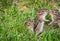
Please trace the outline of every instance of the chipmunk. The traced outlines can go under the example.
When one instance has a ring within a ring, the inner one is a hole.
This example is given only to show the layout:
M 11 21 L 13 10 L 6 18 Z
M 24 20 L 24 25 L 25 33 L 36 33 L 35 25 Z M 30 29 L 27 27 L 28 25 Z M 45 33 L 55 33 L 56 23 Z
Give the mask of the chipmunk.
M 44 9 L 39 9 L 37 15 L 36 22 L 34 27 L 34 31 L 38 34 L 42 33 L 43 31 L 44 23 L 46 20 L 46 22 L 50 20 L 45 19 L 45 17 L 48 13 L 48 10 Z
M 31 20 L 30 20 L 26 22 L 26 24 L 28 28 L 27 29 L 33 32 L 34 32 L 34 22 Z
M 60 13 L 59 15 L 58 10 L 50 10 L 49 13 L 51 15 L 52 21 L 48 24 L 50 25 L 54 23 L 57 23 L 59 26 L 60 28 Z
M 57 21 L 59 28 L 60 26 L 60 15 L 59 13 L 58 21 Z

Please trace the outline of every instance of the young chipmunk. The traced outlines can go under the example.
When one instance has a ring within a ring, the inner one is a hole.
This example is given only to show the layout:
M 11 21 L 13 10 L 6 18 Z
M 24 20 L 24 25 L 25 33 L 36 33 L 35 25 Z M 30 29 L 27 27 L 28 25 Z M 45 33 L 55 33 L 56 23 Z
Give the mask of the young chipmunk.
M 51 15 L 52 21 L 48 24 L 50 25 L 54 23 L 57 23 L 60 27 L 60 14 L 58 14 L 58 10 L 50 10 L 49 13 Z
M 48 10 L 44 9 L 39 9 L 37 15 L 36 22 L 34 27 L 34 31 L 38 34 L 39 34 L 43 32 L 44 22 L 47 21 L 45 22 L 50 21 L 45 19 L 45 16 L 48 14 Z
M 27 28 L 29 30 L 33 32 L 34 32 L 34 22 L 31 20 L 30 20 L 26 22 Z

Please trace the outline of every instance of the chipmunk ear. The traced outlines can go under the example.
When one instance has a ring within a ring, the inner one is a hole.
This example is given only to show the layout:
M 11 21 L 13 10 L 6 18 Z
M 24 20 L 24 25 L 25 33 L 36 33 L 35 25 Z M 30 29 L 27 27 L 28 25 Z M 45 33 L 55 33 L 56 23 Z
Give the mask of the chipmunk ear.
M 41 10 L 44 10 L 42 9 L 38 9 L 37 13 L 40 13 Z
M 40 13 L 40 9 L 36 12 L 39 13 Z
M 44 9 L 48 12 L 50 10 L 46 9 Z

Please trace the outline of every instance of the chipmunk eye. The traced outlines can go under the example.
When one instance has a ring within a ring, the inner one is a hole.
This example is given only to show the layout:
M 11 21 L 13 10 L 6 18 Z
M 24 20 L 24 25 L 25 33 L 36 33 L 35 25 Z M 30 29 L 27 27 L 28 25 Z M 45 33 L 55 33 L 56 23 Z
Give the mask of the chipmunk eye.
M 57 13 L 56 10 L 55 13 Z
M 44 12 L 43 9 L 42 12 Z
M 29 24 L 30 24 L 30 23 L 29 22 Z

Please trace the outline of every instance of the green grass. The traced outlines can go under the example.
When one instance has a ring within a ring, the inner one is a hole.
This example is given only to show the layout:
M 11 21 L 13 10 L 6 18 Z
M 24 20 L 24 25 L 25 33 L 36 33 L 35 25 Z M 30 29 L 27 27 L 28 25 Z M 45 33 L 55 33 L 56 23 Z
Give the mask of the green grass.
M 2 11 L 0 12 L 0 41 L 60 41 L 60 28 L 58 28 L 55 24 L 54 26 L 49 26 L 45 23 L 45 31 L 41 35 L 37 36 L 35 33 L 32 33 L 31 32 L 27 30 L 27 28 L 25 23 L 27 20 L 34 20 L 35 21 L 35 18 L 36 18 L 36 13 L 37 13 L 37 11 L 39 8 L 44 8 L 44 9 L 55 9 L 55 7 L 52 6 L 48 6 L 44 3 L 44 1 L 41 1 L 41 3 L 37 2 L 37 4 L 36 3 L 33 4 L 34 1 L 31 4 L 30 1 L 28 1 L 26 3 L 28 6 L 32 8 L 23 9 L 23 6 L 21 5 L 20 6 L 15 6 L 15 5 L 13 5 L 9 8 L 4 9 L 5 12 L 3 12 Z M 47 19 L 49 19 L 50 20 L 50 16 L 48 14 Z M 31 5 L 29 6 L 29 4 Z M 24 4 L 24 3 L 21 3 Z M 19 7 L 21 7 L 19 8 Z M 47 3 L 47 2 L 46 2 Z M 35 5 L 34 4 L 35 4 Z M 34 5 L 34 6 L 33 6 Z

